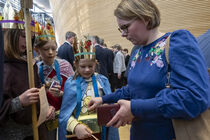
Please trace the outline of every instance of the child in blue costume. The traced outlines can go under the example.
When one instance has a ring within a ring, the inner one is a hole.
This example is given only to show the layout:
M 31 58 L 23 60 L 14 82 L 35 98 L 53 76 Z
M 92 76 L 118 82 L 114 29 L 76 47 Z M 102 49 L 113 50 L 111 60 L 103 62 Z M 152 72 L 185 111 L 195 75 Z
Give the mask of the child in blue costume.
M 118 129 L 110 127 L 108 128 L 102 127 L 102 130 L 97 124 L 97 117 L 96 112 L 87 112 L 87 105 L 92 97 L 97 97 L 111 93 L 110 85 L 107 78 L 102 75 L 94 73 L 96 65 L 95 53 L 89 51 L 95 49 L 91 48 L 86 50 L 88 51 L 75 54 L 75 63 L 76 71 L 74 76 L 69 78 L 66 82 L 64 88 L 64 92 L 59 118 L 59 140 L 65 140 L 66 138 L 67 132 L 69 132 L 79 139 L 94 139 L 92 134 L 100 139 L 117 140 L 119 139 Z M 83 121 L 81 122 L 82 118 L 88 118 L 87 120 L 93 122 L 90 124 Z M 94 118 L 93 121 L 89 118 Z M 72 138 L 75 139 L 77 138 Z

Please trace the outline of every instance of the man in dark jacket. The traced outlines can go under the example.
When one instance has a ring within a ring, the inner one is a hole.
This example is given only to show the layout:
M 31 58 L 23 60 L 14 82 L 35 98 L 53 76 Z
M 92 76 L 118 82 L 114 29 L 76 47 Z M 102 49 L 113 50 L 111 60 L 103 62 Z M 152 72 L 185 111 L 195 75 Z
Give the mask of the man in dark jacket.
M 74 56 L 72 45 L 73 45 L 75 37 L 76 37 L 76 34 L 74 32 L 68 31 L 65 36 L 66 37 L 66 41 L 59 47 L 57 56 L 61 58 L 61 59 L 65 59 L 66 60 L 73 66 Z
M 107 77 L 108 79 L 108 55 L 107 51 L 103 48 L 101 46 L 99 41 L 99 37 L 97 36 L 92 36 L 91 39 L 93 44 L 95 48 L 96 60 L 97 60 L 99 64 L 99 68 L 98 73 L 103 75 Z

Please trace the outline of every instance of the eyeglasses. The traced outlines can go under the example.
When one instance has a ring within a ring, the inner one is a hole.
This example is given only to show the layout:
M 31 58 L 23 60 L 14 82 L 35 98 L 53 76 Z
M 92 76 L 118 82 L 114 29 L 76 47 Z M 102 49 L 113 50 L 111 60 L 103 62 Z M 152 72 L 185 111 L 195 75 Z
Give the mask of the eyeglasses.
M 124 33 L 122 32 L 127 33 L 128 33 L 128 29 L 130 26 L 136 19 L 133 19 L 131 22 L 121 26 L 122 27 L 118 27 L 118 30 L 121 32 L 119 33 Z

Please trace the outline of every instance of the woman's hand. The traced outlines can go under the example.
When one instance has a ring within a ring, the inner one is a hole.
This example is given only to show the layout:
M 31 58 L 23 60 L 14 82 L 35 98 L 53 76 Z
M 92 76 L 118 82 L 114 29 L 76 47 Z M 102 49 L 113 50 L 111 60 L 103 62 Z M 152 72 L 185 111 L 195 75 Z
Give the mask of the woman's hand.
M 103 102 L 101 97 L 95 97 L 97 98 L 92 98 L 88 104 L 88 111 L 90 111 L 95 110 L 98 106 L 102 104 Z
M 55 108 L 53 106 L 49 106 L 48 113 L 46 119 L 47 120 L 51 120 L 55 119 Z
M 92 131 L 86 126 L 82 124 L 78 124 L 78 126 L 77 124 L 74 130 L 75 133 L 78 139 L 82 139 L 87 138 L 92 136 Z
M 54 97 L 59 97 L 63 95 L 63 91 L 61 91 L 61 86 L 60 85 L 56 85 L 54 86 L 48 90 Z
M 19 96 L 19 99 L 22 106 L 25 107 L 30 105 L 34 103 L 37 103 L 39 100 L 39 89 L 35 88 L 32 88 L 27 90 Z
M 125 126 L 127 124 L 131 124 L 132 121 L 134 117 L 131 112 L 131 102 L 126 100 L 119 100 L 118 103 L 120 104 L 120 108 L 113 118 L 108 122 L 106 126 L 112 126 L 116 128 L 119 128 L 121 126 Z

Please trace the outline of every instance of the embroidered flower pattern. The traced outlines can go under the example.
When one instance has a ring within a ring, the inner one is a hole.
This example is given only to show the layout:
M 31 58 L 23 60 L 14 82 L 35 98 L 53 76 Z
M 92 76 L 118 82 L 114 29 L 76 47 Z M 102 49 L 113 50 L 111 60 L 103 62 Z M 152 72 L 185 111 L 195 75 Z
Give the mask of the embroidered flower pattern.
M 149 51 L 149 55 L 148 53 L 149 57 L 153 60 L 150 62 L 150 66 L 153 66 L 151 65 L 156 64 L 157 67 L 162 68 L 164 65 L 161 55 L 163 52 L 165 48 L 164 46 L 166 45 L 166 41 L 167 37 L 164 38 L 160 41 L 153 47 L 152 46 L 150 50 Z
M 140 48 L 137 53 L 133 58 L 131 62 L 131 66 L 130 69 L 134 68 L 137 60 L 137 58 L 140 63 L 140 58 L 139 57 L 141 54 L 141 48 Z
M 147 61 L 151 60 L 150 65 L 151 67 L 153 64 L 157 64 L 155 65 L 160 68 L 164 67 L 164 64 L 161 56 L 165 48 L 166 42 L 166 40 L 168 36 L 165 37 L 154 46 L 152 47 L 151 48 L 147 54 L 145 56 L 145 60 Z M 138 52 L 133 58 L 131 62 L 131 66 L 130 69 L 134 68 L 136 64 L 137 61 L 139 63 L 140 62 L 142 58 L 141 59 L 142 55 L 141 57 L 142 52 L 142 48 L 141 47 L 138 51 Z

